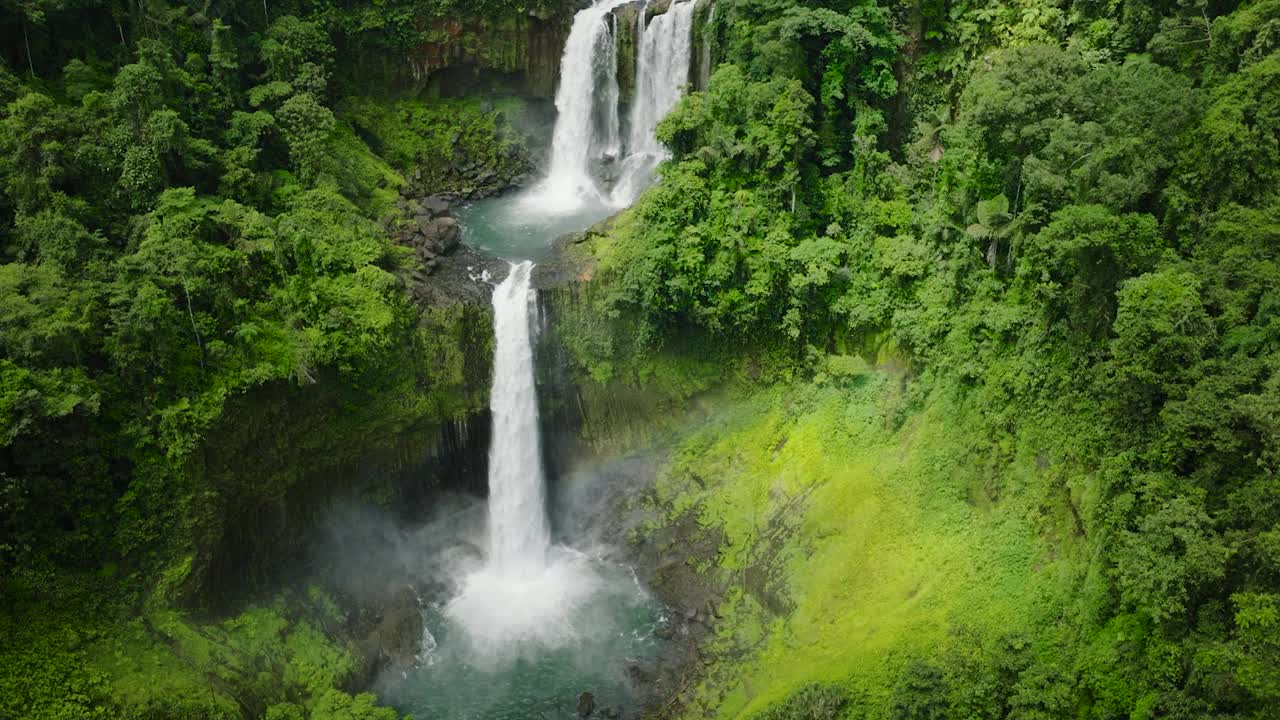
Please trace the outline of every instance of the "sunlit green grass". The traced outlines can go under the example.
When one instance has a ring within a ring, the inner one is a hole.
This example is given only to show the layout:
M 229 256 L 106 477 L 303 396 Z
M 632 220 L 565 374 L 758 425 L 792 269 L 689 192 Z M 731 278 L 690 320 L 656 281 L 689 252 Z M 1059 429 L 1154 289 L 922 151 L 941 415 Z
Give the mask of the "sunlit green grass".
M 874 372 L 835 383 L 786 386 L 770 390 L 726 412 L 687 441 L 660 482 L 660 493 L 673 514 L 696 506 L 703 524 L 723 527 L 726 538 L 716 569 L 733 589 L 720 609 L 716 658 L 688 713 L 697 717 L 714 708 L 720 718 L 748 716 L 780 700 L 808 681 L 844 684 L 866 716 L 885 717 L 895 678 L 911 658 L 927 657 L 944 643 L 950 630 L 961 626 L 980 633 L 1034 632 L 1058 609 L 1053 598 L 1067 597 L 1078 572 L 1073 563 L 1042 540 L 1041 520 L 1020 501 L 982 498 L 964 419 L 943 401 L 929 402 L 894 429 L 898 378 Z M 769 599 L 761 596 L 762 568 L 768 569 L 766 585 L 794 605 L 765 609 Z

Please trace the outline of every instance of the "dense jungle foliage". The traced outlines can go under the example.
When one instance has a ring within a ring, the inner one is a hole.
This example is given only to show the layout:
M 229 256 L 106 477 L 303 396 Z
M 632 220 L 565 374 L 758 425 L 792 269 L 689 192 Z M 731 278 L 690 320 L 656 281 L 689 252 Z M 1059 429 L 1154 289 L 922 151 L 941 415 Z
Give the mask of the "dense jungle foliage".
M 780 378 L 825 371 L 824 354 L 871 350 L 910 364 L 910 402 L 946 395 L 975 461 L 1013 470 L 1015 451 L 1034 433 L 1038 470 L 993 472 L 972 502 L 1012 497 L 1043 512 L 1048 536 L 1052 508 L 1065 507 L 1074 539 L 1088 547 L 1073 599 L 1029 635 L 966 637 L 918 655 L 898 679 L 889 714 L 897 718 L 1275 718 L 1280 704 L 1280 207 L 1280 3 L 993 1 L 895 4 L 860 1 L 721 0 L 711 30 L 719 64 L 708 90 L 686 98 L 658 129 L 674 154 L 657 185 L 600 244 L 601 274 L 612 291 L 596 303 L 600 312 L 635 324 L 625 336 L 586 332 L 574 342 L 599 378 L 618 371 L 635 342 L 659 348 L 671 338 L 702 331 L 729 347 L 783 347 L 791 360 L 762 368 Z M 740 477 L 750 445 L 687 477 Z M 836 717 L 832 703 L 799 699 L 768 717 Z
M 400 48 L 428 40 L 434 19 L 463 16 L 484 24 L 494 12 L 525 14 L 501 3 L 403 3 L 382 5 L 117 3 L 20 0 L 0 11 L 0 584 L 0 717 L 252 717 L 281 702 L 275 717 L 383 717 L 384 711 L 340 693 L 359 673 L 346 648 L 316 628 L 340 625 L 323 594 L 271 599 L 225 623 L 195 625 L 172 607 L 203 610 L 273 586 L 264 557 L 307 523 L 286 499 L 300 477 L 351 461 L 414 423 L 443 422 L 485 404 L 483 367 L 467 368 L 467 343 L 488 347 L 488 325 L 459 310 L 415 308 L 403 288 L 415 261 L 387 232 L 411 170 L 430 181 L 459 146 L 480 158 L 504 148 L 492 109 L 476 101 L 375 101 L 357 94 L 395 89 L 357 86 L 342 57 L 381 48 Z
M 982 493 L 1066 509 L 1090 568 L 1069 607 L 1032 635 L 955 639 L 944 651 L 920 654 L 892 683 L 894 718 L 1268 718 L 1280 701 L 1280 2 L 719 0 L 709 37 L 718 66 L 707 91 L 688 96 L 659 129 L 673 153 L 659 185 L 644 196 L 601 247 L 599 315 L 629 332 L 581 337 L 576 348 L 600 379 L 628 366 L 627 354 L 698 334 L 723 349 L 779 348 L 765 380 L 850 375 L 837 359 L 871 347 L 910 365 L 906 407 L 943 394 L 967 423 L 968 451 L 996 466 L 1033 432 L 1045 471 L 1033 483 L 995 472 Z M 375 99 L 347 73 L 352 58 L 403 51 L 438 37 L 434 20 L 543 16 L 569 5 L 436 0 L 420 3 L 102 3 L 95 0 L 5 0 L 0 22 L 0 718 L 387 718 L 368 695 L 347 695 L 354 659 L 324 631 L 339 613 L 322 591 L 271 599 L 224 621 L 197 622 L 174 607 L 197 608 L 210 589 L 209 549 L 221 543 L 239 496 L 281 499 L 298 470 L 226 487 L 213 479 L 206 439 L 228 430 L 258 397 L 326 392 L 321 433 L 374 436 L 426 416 L 448 418 L 474 403 L 459 378 L 457 318 L 427 323 L 402 290 L 412 259 L 391 241 L 385 225 L 409 171 L 435 163 L 462 121 L 489 113 L 479 102 Z M 808 686 L 766 717 L 837 717 L 856 706 L 824 686 Z

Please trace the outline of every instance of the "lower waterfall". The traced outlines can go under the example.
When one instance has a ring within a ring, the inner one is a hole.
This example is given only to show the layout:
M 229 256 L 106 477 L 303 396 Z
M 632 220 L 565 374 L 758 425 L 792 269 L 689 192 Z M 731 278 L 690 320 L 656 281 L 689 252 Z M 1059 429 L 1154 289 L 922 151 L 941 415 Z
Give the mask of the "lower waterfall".
M 665 621 L 663 611 L 642 587 L 630 567 L 608 559 L 617 555 L 600 538 L 612 508 L 601 504 L 600 490 L 630 477 L 604 466 L 585 464 L 556 482 L 557 492 L 550 496 L 542 461 L 534 360 L 532 261 L 511 262 L 509 274 L 494 290 L 494 365 L 490 405 L 493 422 L 485 513 L 447 511 L 421 531 L 420 537 L 441 539 L 424 548 L 426 573 L 436 589 L 421 603 L 423 627 L 417 668 L 402 676 L 385 678 L 382 692 L 402 712 L 445 720 L 517 720 L 571 717 L 565 706 L 586 689 L 604 706 L 619 707 L 634 704 L 641 691 L 629 669 L 654 657 L 660 646 L 657 628 Z M 483 517 L 483 534 L 468 533 L 464 528 Z M 562 520 L 559 536 L 553 531 L 549 507 Z
M 527 261 L 513 265 L 507 278 L 496 287 L 492 298 L 496 342 L 490 406 L 493 422 L 492 444 L 489 452 L 488 504 L 489 566 L 500 574 L 510 577 L 535 576 L 545 569 L 550 536 L 545 510 L 545 485 L 541 462 L 541 450 L 529 315 L 533 292 L 529 286 L 533 263 Z
M 576 607 L 596 590 L 600 582 L 582 553 L 551 544 L 546 511 L 530 323 L 532 261 L 513 263 L 506 279 L 495 288 L 493 299 L 495 334 L 495 361 L 490 403 L 494 427 L 489 463 L 488 552 L 485 564 L 465 579 L 460 593 L 445 607 L 445 614 L 466 634 L 478 659 L 496 662 L 522 644 L 552 646 L 571 640 L 579 634 L 574 625 Z

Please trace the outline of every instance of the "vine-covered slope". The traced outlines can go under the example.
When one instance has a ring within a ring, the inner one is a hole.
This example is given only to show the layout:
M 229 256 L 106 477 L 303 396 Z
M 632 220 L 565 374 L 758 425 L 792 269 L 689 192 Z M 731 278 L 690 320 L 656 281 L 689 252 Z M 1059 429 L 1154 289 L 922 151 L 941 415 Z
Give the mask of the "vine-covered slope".
M 1273 32 L 1280 9 L 1275 2 L 1209 4 L 965 3 L 891 5 L 857 1 L 721 0 L 709 31 L 719 65 L 707 90 L 687 97 L 658 130 L 674 154 L 657 186 L 607 232 L 591 236 L 594 310 L 565 332 L 585 372 L 599 380 L 643 382 L 651 361 L 698 336 L 727 375 L 768 389 L 733 420 L 688 441 L 661 485 L 655 508 L 670 518 L 688 510 L 727 537 L 717 556 L 697 558 L 711 585 L 727 590 L 710 665 L 686 695 L 688 716 L 821 717 L 1272 717 L 1280 697 L 1280 571 L 1276 417 L 1280 411 L 1280 342 L 1275 305 L 1280 247 L 1280 57 Z M 894 370 L 896 381 L 850 369 L 853 357 Z

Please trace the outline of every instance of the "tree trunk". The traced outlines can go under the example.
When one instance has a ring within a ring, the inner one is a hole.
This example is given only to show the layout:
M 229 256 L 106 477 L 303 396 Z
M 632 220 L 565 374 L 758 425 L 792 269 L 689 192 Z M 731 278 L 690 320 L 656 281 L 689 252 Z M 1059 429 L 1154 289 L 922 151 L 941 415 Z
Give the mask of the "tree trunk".
M 26 18 L 24 14 L 23 25 L 23 31 L 24 43 L 28 62 L 30 78 L 35 80 L 35 77 L 32 56 L 29 41 Z

